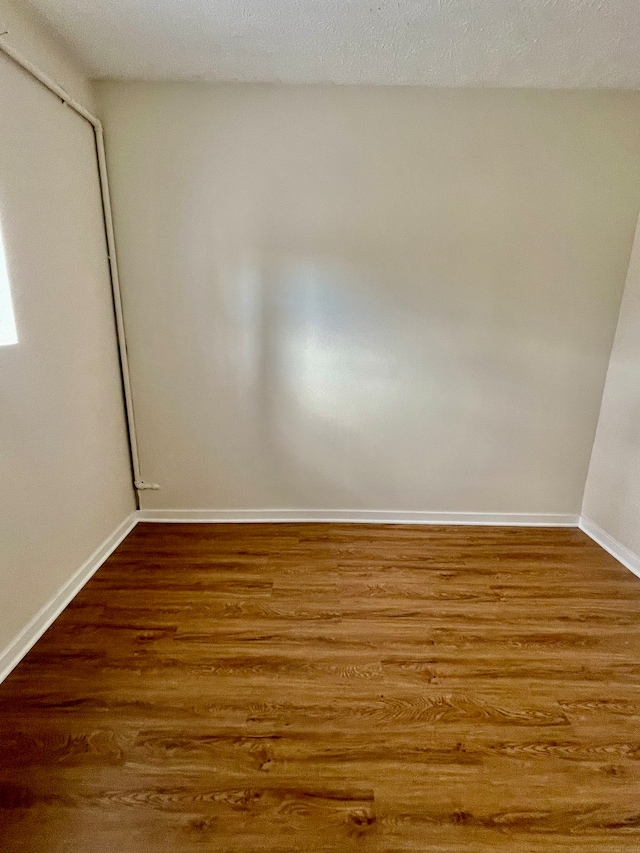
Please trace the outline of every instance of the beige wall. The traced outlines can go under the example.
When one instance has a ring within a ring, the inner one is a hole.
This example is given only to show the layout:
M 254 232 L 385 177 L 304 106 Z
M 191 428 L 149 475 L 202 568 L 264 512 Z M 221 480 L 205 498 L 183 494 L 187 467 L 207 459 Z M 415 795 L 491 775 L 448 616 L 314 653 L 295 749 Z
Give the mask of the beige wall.
M 12 288 L 19 344 L 0 348 L 0 653 L 134 508 L 123 414 L 92 128 L 4 56 L 0 54 L 0 219 Z M 74 91 L 82 95 L 82 76 L 70 59 L 63 69 L 60 49 L 51 54 L 51 36 L 30 18 L 23 19 L 23 48 L 32 60 L 53 73 L 58 69 Z M 4 21 L 5 4 L 0 7 L 0 24 Z
M 33 62 L 87 108 L 91 110 L 95 105 L 93 86 L 70 48 L 40 15 L 24 0 L 0 0 L 0 32 L 7 32 L 3 39 Z
M 584 515 L 632 552 L 640 557 L 640 226 L 636 233 L 612 354 L 606 381 L 598 425 L 585 492 L 583 510 Z
M 142 496 L 149 508 L 301 508 L 578 513 L 640 199 L 640 93 L 555 92 L 237 85 L 103 83 L 97 91 L 106 128 L 144 477 L 161 483 L 161 491 Z

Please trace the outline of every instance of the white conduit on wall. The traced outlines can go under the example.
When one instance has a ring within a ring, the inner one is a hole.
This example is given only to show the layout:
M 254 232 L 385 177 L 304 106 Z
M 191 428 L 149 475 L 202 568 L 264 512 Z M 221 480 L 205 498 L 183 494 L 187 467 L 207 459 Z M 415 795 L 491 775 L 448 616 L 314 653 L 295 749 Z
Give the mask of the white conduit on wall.
M 0 50 L 8 56 L 18 65 L 92 125 L 95 137 L 100 185 L 111 283 L 126 413 L 126 417 L 134 485 L 137 490 L 160 489 L 158 484 L 145 482 L 141 477 L 132 396 L 123 313 L 115 243 L 102 123 L 62 88 L 6 42 L 0 38 Z

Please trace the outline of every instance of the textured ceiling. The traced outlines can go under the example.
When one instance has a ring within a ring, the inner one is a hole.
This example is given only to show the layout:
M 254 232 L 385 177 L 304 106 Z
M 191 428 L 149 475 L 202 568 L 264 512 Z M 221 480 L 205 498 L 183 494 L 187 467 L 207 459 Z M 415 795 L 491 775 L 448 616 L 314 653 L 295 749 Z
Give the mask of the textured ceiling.
M 618 87 L 640 89 L 640 0 L 31 0 L 76 49 L 96 77 L 156 79 L 415 84 L 450 86 Z

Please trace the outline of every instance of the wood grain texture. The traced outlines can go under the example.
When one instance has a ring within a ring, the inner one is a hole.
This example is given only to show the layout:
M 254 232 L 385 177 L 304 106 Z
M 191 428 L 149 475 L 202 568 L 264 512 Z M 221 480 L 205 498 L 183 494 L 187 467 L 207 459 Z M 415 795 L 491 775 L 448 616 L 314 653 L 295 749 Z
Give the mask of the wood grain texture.
M 640 848 L 640 581 L 578 530 L 311 524 L 218 525 L 139 524 L 0 688 L 0 848 L 5 853 L 191 853 L 197 851 L 370 851 L 616 853 Z

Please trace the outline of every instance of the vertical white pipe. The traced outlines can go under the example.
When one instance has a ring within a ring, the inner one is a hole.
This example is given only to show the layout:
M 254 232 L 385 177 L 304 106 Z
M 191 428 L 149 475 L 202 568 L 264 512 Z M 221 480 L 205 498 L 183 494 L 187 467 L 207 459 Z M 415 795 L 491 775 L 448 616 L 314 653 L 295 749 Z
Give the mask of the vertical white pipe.
M 141 476 L 133 404 L 121 294 L 116 251 L 103 130 L 100 120 L 69 95 L 65 90 L 7 43 L 0 38 L 0 50 L 93 126 L 95 137 L 101 197 L 102 201 L 109 267 L 124 396 L 127 427 L 134 485 L 137 490 L 158 489 L 158 484 L 145 482 Z
M 94 126 L 102 200 L 103 206 L 108 255 L 118 342 L 131 456 L 135 488 L 139 490 L 159 488 L 158 484 L 144 482 L 141 476 L 130 377 L 126 339 L 114 233 L 110 194 L 102 125 L 99 121 Z

